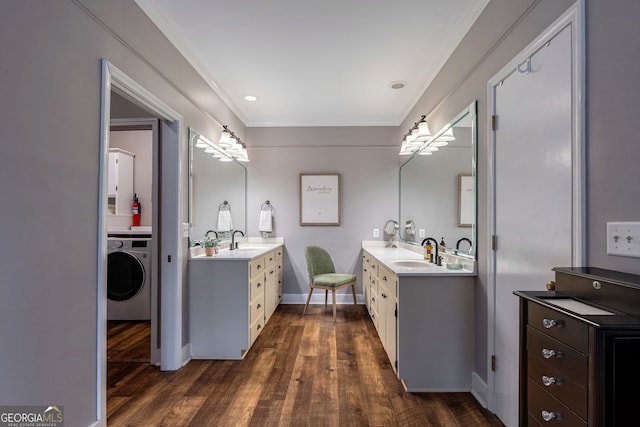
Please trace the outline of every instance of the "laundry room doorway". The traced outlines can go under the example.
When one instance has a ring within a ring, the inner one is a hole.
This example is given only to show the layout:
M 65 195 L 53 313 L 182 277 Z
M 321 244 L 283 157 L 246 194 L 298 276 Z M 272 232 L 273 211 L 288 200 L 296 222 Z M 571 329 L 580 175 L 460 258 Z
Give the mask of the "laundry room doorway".
M 152 200 L 158 200 L 158 126 L 158 117 L 149 117 L 151 113 L 139 107 L 112 91 L 111 96 L 111 117 L 109 147 L 109 188 L 107 212 L 107 242 L 108 246 L 107 279 L 107 363 L 138 362 L 148 362 L 156 365 L 160 364 L 159 315 L 159 280 L 157 272 L 157 213 Z
M 183 365 L 185 351 L 183 347 L 183 266 L 186 254 L 184 248 L 186 240 L 181 225 L 183 206 L 180 189 L 186 186 L 186 179 L 181 173 L 181 165 L 187 153 L 182 149 L 187 143 L 183 116 L 108 61 L 102 60 L 99 179 L 97 194 L 98 208 L 98 242 L 97 253 L 96 378 L 98 386 L 96 395 L 97 419 L 106 421 L 107 374 L 106 363 L 107 331 L 107 299 L 108 239 L 107 215 L 109 202 L 108 187 L 109 145 L 111 126 L 111 94 L 115 93 L 148 112 L 150 117 L 157 118 L 158 128 L 158 149 L 154 150 L 155 182 L 152 206 L 154 241 L 158 298 L 159 304 L 157 328 L 161 370 L 177 370 Z M 131 252 L 138 252 L 139 244 L 130 246 Z

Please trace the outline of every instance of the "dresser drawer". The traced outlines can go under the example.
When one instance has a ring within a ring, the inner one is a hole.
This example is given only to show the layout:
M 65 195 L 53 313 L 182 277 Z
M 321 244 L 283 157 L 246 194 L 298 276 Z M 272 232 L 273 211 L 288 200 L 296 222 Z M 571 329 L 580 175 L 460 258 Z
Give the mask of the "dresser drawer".
M 575 427 L 587 427 L 586 422 L 557 400 L 529 378 L 527 383 L 528 403 L 528 408 L 529 416 L 533 418 L 539 423 L 543 425 Z M 554 414 L 556 417 L 546 421 L 543 417 L 543 412 Z
M 544 360 L 533 353 L 529 352 L 527 361 L 528 373 L 528 377 L 532 379 L 548 393 L 552 395 L 572 410 L 583 419 L 587 419 L 588 396 L 586 387 L 579 384 L 568 376 L 554 368 Z
M 569 346 L 527 325 L 527 352 L 532 353 L 534 356 L 542 358 L 552 368 L 564 373 L 579 384 L 586 387 L 588 383 L 588 357 Z M 555 352 L 555 354 L 549 352 Z
M 529 325 L 571 346 L 577 350 L 585 354 L 588 352 L 588 325 L 585 323 L 554 310 L 535 303 L 528 303 L 528 316 L 527 321 Z

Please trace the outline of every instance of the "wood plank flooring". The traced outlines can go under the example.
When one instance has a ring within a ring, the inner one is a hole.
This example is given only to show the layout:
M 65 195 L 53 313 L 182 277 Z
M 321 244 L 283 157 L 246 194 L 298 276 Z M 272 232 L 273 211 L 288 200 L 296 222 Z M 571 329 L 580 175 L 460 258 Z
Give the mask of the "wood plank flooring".
M 163 372 L 148 363 L 120 361 L 109 362 L 107 369 L 107 409 L 109 426 L 465 426 L 503 426 L 498 419 L 480 406 L 469 393 L 406 393 L 394 374 L 377 334 L 364 306 L 340 305 L 337 322 L 333 324 L 331 308 L 318 305 L 310 306 L 306 316 L 301 316 L 303 305 L 280 305 L 243 361 L 219 361 L 193 360 L 180 370 L 173 372 Z M 119 332 L 109 329 L 109 345 L 115 354 L 125 355 L 126 349 L 117 350 L 118 335 L 130 333 L 120 343 L 136 344 L 131 332 L 122 327 Z M 122 360 L 133 360 L 136 356 L 122 356 Z

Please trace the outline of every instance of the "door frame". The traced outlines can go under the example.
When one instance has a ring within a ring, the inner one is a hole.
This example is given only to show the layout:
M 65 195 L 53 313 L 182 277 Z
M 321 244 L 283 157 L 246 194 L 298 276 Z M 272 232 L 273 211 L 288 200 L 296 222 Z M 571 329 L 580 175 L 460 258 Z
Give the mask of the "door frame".
M 487 406 L 491 413 L 495 411 L 496 405 L 495 374 L 492 368 L 492 356 L 495 355 L 496 259 L 492 238 L 496 233 L 495 189 L 496 181 L 495 158 L 495 132 L 491 127 L 490 121 L 495 112 L 495 88 L 525 61 L 546 44 L 549 39 L 570 24 L 572 33 L 572 85 L 572 190 L 574 196 L 572 204 L 572 266 L 582 266 L 586 256 L 585 250 L 586 244 L 584 233 L 585 227 L 586 200 L 585 193 L 585 130 L 585 65 L 584 0 L 578 0 L 570 8 L 495 75 L 488 81 L 487 88 L 487 180 L 487 235 L 486 242 L 487 264 L 487 359 Z
M 177 370 L 183 365 L 182 332 L 182 260 L 184 256 L 182 246 L 182 233 L 179 221 L 182 216 L 183 196 L 181 189 L 184 181 L 182 166 L 182 147 L 186 146 L 186 139 L 183 116 L 170 107 L 107 60 L 102 59 L 99 179 L 98 198 L 97 304 L 96 375 L 96 419 L 99 424 L 106 423 L 106 372 L 107 302 L 106 292 L 107 274 L 107 215 L 108 155 L 110 124 L 111 89 L 114 89 L 136 104 L 149 111 L 176 130 L 176 138 L 160 136 L 159 145 L 165 160 L 164 165 L 169 165 L 169 170 L 162 169 L 158 171 L 161 175 L 165 174 L 178 178 L 162 183 L 168 188 L 157 211 L 161 218 L 177 219 L 178 221 L 163 221 L 156 233 L 162 236 L 159 252 L 163 260 L 173 255 L 173 261 L 161 262 L 157 270 L 162 283 L 160 321 L 161 336 L 160 363 L 162 370 Z

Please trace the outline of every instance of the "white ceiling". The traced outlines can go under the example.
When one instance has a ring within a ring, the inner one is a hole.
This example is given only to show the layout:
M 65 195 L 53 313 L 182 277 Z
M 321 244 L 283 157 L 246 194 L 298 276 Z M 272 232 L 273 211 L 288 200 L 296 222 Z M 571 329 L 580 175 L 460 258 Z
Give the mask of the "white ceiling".
M 399 125 L 423 93 L 485 6 L 488 0 L 181 0 L 135 0 L 139 5 L 247 126 L 328 126 Z M 403 81 L 407 83 L 405 89 L 395 90 L 390 88 L 390 82 Z M 251 103 L 242 98 L 248 94 L 258 96 L 258 101 Z

